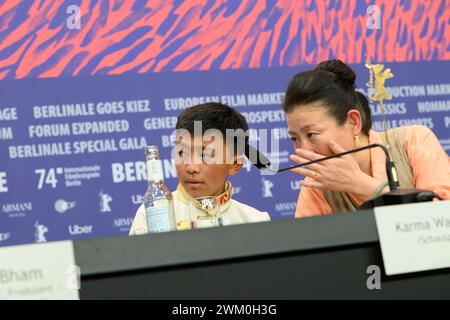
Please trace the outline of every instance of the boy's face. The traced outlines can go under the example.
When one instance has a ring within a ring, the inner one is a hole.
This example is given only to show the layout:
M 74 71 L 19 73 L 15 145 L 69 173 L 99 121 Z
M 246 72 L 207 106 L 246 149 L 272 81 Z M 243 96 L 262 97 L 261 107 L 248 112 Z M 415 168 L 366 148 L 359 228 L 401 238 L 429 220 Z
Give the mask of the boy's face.
M 234 175 L 243 167 L 242 160 L 238 162 L 238 157 L 232 155 L 228 155 L 232 161 L 226 161 L 227 151 L 228 150 L 225 144 L 221 142 L 215 143 L 211 142 L 215 139 L 208 135 L 203 136 L 189 137 L 188 138 L 177 136 L 177 155 L 176 168 L 179 181 L 185 190 L 194 198 L 208 196 L 217 196 L 224 192 L 224 187 L 228 176 Z

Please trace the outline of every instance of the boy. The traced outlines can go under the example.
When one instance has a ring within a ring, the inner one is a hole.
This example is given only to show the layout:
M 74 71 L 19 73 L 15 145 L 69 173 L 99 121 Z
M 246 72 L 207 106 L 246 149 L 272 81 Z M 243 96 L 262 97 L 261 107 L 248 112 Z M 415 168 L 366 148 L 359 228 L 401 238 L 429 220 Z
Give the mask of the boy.
M 176 166 L 179 183 L 177 190 L 173 192 L 174 206 L 177 223 L 177 229 L 184 229 L 189 228 L 185 222 L 191 205 L 197 202 L 194 198 L 209 196 L 217 197 L 219 202 L 223 225 L 267 221 L 271 220 L 269 214 L 261 211 L 232 199 L 232 185 L 226 178 L 239 172 L 243 166 L 243 141 L 237 140 L 236 136 L 232 136 L 234 146 L 230 146 L 230 129 L 247 133 L 248 125 L 244 117 L 233 109 L 223 104 L 211 102 L 187 108 L 179 115 L 176 127 L 177 131 Z M 143 234 L 148 233 L 148 230 L 144 205 L 142 203 L 137 212 L 130 231 L 130 235 Z M 201 123 L 201 131 L 197 128 Z M 216 148 L 208 148 L 214 144 Z M 215 133 L 219 132 L 219 136 Z

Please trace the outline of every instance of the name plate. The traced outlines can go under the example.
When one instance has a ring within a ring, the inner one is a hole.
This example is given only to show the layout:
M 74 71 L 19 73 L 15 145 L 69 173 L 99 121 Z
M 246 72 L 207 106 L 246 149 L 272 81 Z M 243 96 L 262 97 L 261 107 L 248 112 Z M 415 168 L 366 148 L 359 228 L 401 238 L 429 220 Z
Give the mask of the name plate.
M 423 271 L 445 268 L 450 268 L 450 201 L 441 201 L 379 207 L 374 209 L 378 232 L 386 275 L 393 275 Z
M 61 242 L 55 242 L 38 244 L 24 245 L 0 248 L 0 300 L 7 299 L 23 300 L 40 299 L 79 299 L 79 269 L 75 264 L 74 251 L 72 241 L 63 241 Z

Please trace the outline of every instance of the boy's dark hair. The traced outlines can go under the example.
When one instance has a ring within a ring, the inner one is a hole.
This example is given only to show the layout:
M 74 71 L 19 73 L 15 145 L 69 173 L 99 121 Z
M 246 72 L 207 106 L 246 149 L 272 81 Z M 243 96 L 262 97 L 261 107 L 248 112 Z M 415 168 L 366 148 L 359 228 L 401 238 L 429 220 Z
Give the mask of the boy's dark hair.
M 347 120 L 347 112 L 352 109 L 356 109 L 360 112 L 362 120 L 362 131 L 367 134 L 371 127 L 371 121 L 369 110 L 364 108 L 365 102 L 355 91 L 355 82 L 356 76 L 353 70 L 347 65 L 339 60 L 328 60 L 318 64 L 314 70 L 298 73 L 290 82 L 287 89 L 283 105 L 283 109 L 287 114 L 301 106 L 316 102 L 321 102 L 327 110 L 330 115 L 334 117 L 340 126 Z
M 202 135 L 209 129 L 215 129 L 221 132 L 225 143 L 228 136 L 227 129 L 231 129 L 234 131 L 241 129 L 246 135 L 249 129 L 248 124 L 244 116 L 234 109 L 224 104 L 212 102 L 196 105 L 185 109 L 179 116 L 176 125 L 176 129 L 186 129 L 189 133 L 194 134 L 194 121 L 201 121 L 202 125 Z M 244 146 L 237 146 L 237 143 L 240 141 L 236 135 L 233 135 L 233 139 L 236 153 L 242 155 Z M 244 137 L 246 143 L 248 140 L 248 134 Z

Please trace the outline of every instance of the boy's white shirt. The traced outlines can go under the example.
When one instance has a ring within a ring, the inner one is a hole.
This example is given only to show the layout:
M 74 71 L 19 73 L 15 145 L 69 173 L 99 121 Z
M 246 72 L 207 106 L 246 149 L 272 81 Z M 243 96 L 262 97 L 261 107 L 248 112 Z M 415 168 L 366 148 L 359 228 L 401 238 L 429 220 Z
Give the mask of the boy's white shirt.
M 261 222 L 270 220 L 270 215 L 266 212 L 262 212 L 252 207 L 237 201 L 231 198 L 231 183 L 227 182 L 229 184 L 227 188 L 229 191 L 230 199 L 224 203 L 220 205 L 223 225 L 229 225 L 247 223 Z M 177 229 L 181 230 L 184 229 L 189 228 L 189 224 L 183 224 L 182 221 L 189 221 L 189 214 L 192 207 L 188 203 L 193 200 L 182 188 L 180 184 L 176 191 L 172 193 L 174 202 L 174 208 L 177 225 Z M 130 230 L 129 235 L 136 235 L 148 233 L 148 229 L 145 208 L 144 204 L 142 204 L 137 211 Z

